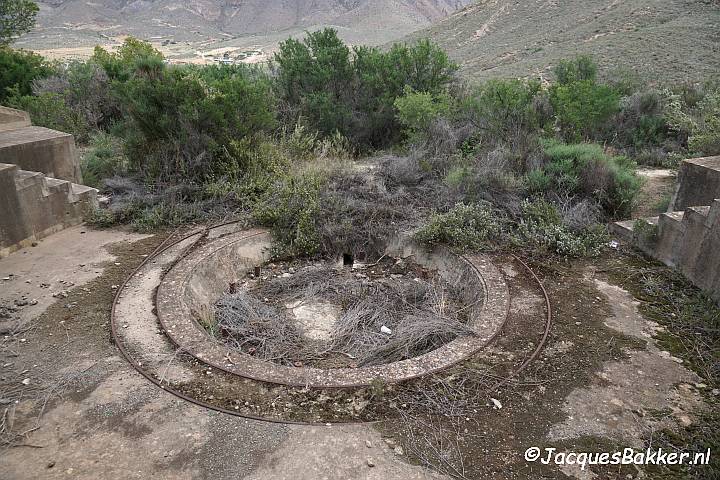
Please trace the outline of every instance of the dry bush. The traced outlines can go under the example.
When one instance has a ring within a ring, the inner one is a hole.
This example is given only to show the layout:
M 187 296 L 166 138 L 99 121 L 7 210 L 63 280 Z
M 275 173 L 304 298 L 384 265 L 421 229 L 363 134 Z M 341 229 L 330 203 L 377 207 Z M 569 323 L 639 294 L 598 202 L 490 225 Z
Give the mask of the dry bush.
M 449 301 L 450 293 L 447 286 L 439 282 L 425 282 L 415 281 L 408 283 L 388 281 L 376 293 L 356 301 L 340 318 L 333 333 L 332 350 L 341 351 L 357 359 L 358 365 L 378 365 L 403 360 L 427 353 L 461 336 L 474 335 L 473 331 L 450 305 L 457 307 L 457 303 Z M 383 326 L 392 329 L 392 335 L 380 333 Z
M 424 281 L 414 277 L 416 265 L 388 259 L 371 268 L 376 272 L 383 268 L 387 274 L 373 280 L 353 270 L 337 269 L 327 264 L 306 266 L 293 275 L 275 277 L 255 285 L 248 291 L 225 295 L 216 305 L 216 321 L 209 330 L 222 338 L 233 347 L 267 360 L 285 364 L 308 363 L 325 358 L 328 354 L 339 353 L 350 358 L 359 366 L 382 364 L 406 359 L 427 353 L 460 336 L 473 335 L 474 331 L 467 325 L 468 316 L 481 299 L 464 276 L 460 275 L 451 283 L 438 279 Z M 343 307 L 343 312 L 335 324 L 330 339 L 326 342 L 306 339 L 282 305 L 319 300 Z M 408 269 L 406 274 L 386 275 L 398 268 Z M 392 334 L 382 333 L 382 327 L 391 328 Z
M 244 292 L 224 295 L 216 304 L 215 308 L 216 328 L 226 343 L 239 350 L 250 353 L 262 359 L 290 365 L 295 361 L 305 358 L 310 352 L 301 334 L 292 321 L 288 321 L 285 314 Z
M 616 185 L 615 174 L 607 163 L 599 159 L 591 159 L 580 171 L 580 188 L 588 196 L 601 198 L 614 190 Z
M 462 142 L 453 126 L 447 119 L 441 117 L 430 123 L 425 143 L 425 147 L 429 155 L 433 156 L 444 155 L 449 155 L 455 152 Z
M 418 185 L 428 174 L 421 169 L 419 158 L 415 155 L 410 155 L 401 157 L 391 156 L 382 157 L 379 162 L 380 166 L 378 174 L 385 180 L 386 184 L 397 186 L 401 185 L 413 187 Z
M 332 176 L 320 194 L 319 209 L 317 220 L 322 252 L 329 255 L 335 255 L 341 252 L 354 254 L 359 257 L 372 257 L 382 253 L 388 240 L 396 236 L 399 231 L 411 229 L 420 224 L 424 215 L 437 208 L 442 209 L 453 203 L 449 189 L 422 168 L 419 161 L 409 157 L 386 157 L 381 160 L 375 175 L 358 173 Z
M 602 207 L 590 199 L 578 198 L 570 196 L 561 196 L 553 193 L 550 197 L 551 201 L 556 205 L 564 225 L 574 232 L 578 232 L 595 227 L 602 222 L 603 216 Z

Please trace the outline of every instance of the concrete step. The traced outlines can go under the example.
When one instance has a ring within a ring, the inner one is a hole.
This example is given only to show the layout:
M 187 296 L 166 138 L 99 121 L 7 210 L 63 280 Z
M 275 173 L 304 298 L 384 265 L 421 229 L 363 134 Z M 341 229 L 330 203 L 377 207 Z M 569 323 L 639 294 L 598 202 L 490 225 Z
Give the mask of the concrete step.
M 82 178 L 73 136 L 67 133 L 57 131 L 42 127 L 30 126 L 22 128 L 0 132 L 0 157 L 3 163 L 17 164 L 23 170 L 41 172 L 50 177 L 81 183 Z
M 685 210 L 688 211 L 698 215 L 699 216 L 705 218 L 707 218 L 708 215 L 710 210 L 710 205 L 706 205 L 708 206 L 697 206 L 689 207 L 689 208 Z
M 16 165 L 0 163 L 0 259 L 20 248 L 63 229 L 81 223 L 84 216 L 97 206 L 97 189 L 46 176 L 38 172 L 20 170 Z
M 15 173 L 15 188 L 19 196 L 23 199 L 31 199 L 47 197 L 50 193 L 45 177 L 42 173 L 38 172 L 28 171 L 18 169 Z
M 655 246 L 656 240 L 656 236 L 645 237 L 635 230 L 637 221 L 644 221 L 652 227 L 658 228 L 659 217 L 649 217 L 649 218 L 629 220 L 614 223 L 610 227 L 611 232 L 619 239 L 625 243 L 634 245 L 646 254 L 652 256 L 654 255 Z
M 720 199 L 715 199 L 709 210 L 707 223 L 711 226 L 720 226 Z
M 678 180 L 678 187 L 671 203 L 673 211 L 685 210 L 689 207 L 699 205 L 710 205 L 714 199 L 720 197 L 720 156 L 708 157 L 688 159 L 682 162 L 679 169 Z
M 71 186 L 70 182 L 49 177 L 45 177 L 45 179 L 48 189 L 51 194 L 57 194 L 62 195 L 66 197 L 68 203 L 72 203 L 74 200 L 72 193 Z
M 16 165 L 11 165 L 14 179 L 18 194 L 25 202 L 38 202 L 49 201 L 53 208 L 57 210 L 80 203 L 87 203 L 90 208 L 97 207 L 97 189 L 63 180 L 45 176 L 41 173 L 17 169 Z
M 623 242 L 630 243 L 633 241 L 634 235 L 634 220 L 629 220 L 627 221 L 616 222 L 610 225 L 610 232 Z
M 658 232 L 654 255 L 656 258 L 668 265 L 673 266 L 677 265 L 678 259 L 678 253 L 684 240 L 685 230 L 683 219 L 686 212 L 669 212 L 660 215 L 658 223 Z
M 684 234 L 682 243 L 679 247 L 677 262 L 681 267 L 682 272 L 689 278 L 693 278 L 695 269 L 698 259 L 702 258 L 702 248 L 709 230 L 707 223 L 710 210 L 710 206 L 697 206 L 686 208 L 682 221 L 684 229 Z
M 18 169 L 15 174 L 15 183 L 18 190 L 30 187 L 38 184 L 43 182 L 44 176 L 42 173 L 23 170 Z
M 79 201 L 84 201 L 93 203 L 94 206 L 97 206 L 97 196 L 99 192 L 97 189 L 83 185 L 72 183 L 71 186 L 73 196 L 76 202 Z
M 16 165 L 10 164 L 0 163 L 0 174 L 3 178 L 12 176 L 13 182 L 16 175 L 16 170 L 17 172 L 18 168 Z
M 47 143 L 49 144 L 58 139 L 65 139 L 72 136 L 71 134 L 37 126 L 29 126 L 18 129 L 0 132 L 0 150 L 6 147 L 26 145 L 27 146 L 40 143 Z

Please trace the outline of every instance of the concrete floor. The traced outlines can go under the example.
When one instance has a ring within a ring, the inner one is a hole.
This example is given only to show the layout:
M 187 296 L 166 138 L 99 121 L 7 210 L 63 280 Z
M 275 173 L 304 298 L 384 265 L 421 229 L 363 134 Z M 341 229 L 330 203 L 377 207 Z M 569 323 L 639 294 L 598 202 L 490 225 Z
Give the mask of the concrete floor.
M 0 409 L 5 429 L 24 434 L 9 448 L 0 448 L 0 480 L 61 479 L 100 480 L 129 479 L 310 479 L 395 479 L 402 480 L 446 478 L 405 462 L 405 455 L 370 425 L 310 427 L 251 421 L 212 412 L 180 400 L 149 383 L 122 359 L 110 341 L 108 304 L 113 292 L 157 240 L 116 230 L 98 231 L 75 227 L 44 240 L 36 247 L 17 252 L 0 261 L 0 306 L 22 298 L 32 303 L 19 310 L 19 321 L 27 327 L 21 335 L 0 337 Z M 606 359 L 590 378 L 556 398 L 549 387 L 543 399 L 549 409 L 556 400 L 562 406 L 562 420 L 528 439 L 533 445 L 552 445 L 567 439 L 598 438 L 612 439 L 623 445 L 641 445 L 648 432 L 695 423 L 695 412 L 704 409 L 697 377 L 678 360 L 658 348 L 652 337 L 660 327 L 641 316 L 636 301 L 625 291 L 604 282 L 590 269 L 581 281 L 596 294 L 594 302 L 611 304 L 610 314 L 598 313 L 596 318 L 556 318 L 556 322 L 570 324 L 578 333 L 553 339 L 543 353 L 545 361 L 564 355 L 588 333 L 582 325 L 598 321 L 608 329 L 645 344 L 627 355 Z M 566 467 L 554 470 L 552 478 L 603 478 L 586 471 Z M 537 403 L 515 396 L 502 412 L 514 407 L 521 411 Z M 513 424 L 512 430 L 502 429 L 505 436 L 522 434 L 523 424 Z M 636 415 L 639 411 L 670 411 L 668 416 Z M 500 448 L 497 444 L 483 445 L 485 454 Z M 500 472 L 509 461 L 506 457 L 496 468 Z M 488 422 L 500 416 L 490 410 Z M 7 402 L 8 394 L 20 399 L 16 402 Z M 509 455 L 523 455 L 515 446 Z M 531 478 L 509 475 L 492 478 Z M 65 298 L 62 292 L 73 289 L 74 293 Z M 544 384 L 531 388 L 545 392 Z M 545 422 L 544 409 L 538 418 Z
M 73 359 L 59 370 L 65 392 L 59 399 L 51 401 L 38 419 L 36 411 L 40 403 L 53 396 L 51 390 L 60 383 L 48 382 L 36 398 L 28 398 L 15 405 L 16 431 L 33 430 L 20 445 L 0 452 L 0 479 L 5 480 L 60 479 L 224 479 L 395 479 L 402 480 L 443 478 L 419 467 L 406 464 L 371 426 L 302 427 L 244 420 L 212 412 L 182 401 L 150 384 L 127 364 L 109 343 L 85 341 L 82 332 L 69 327 L 62 357 Z M 88 284 L 117 260 L 105 249 L 109 244 L 134 242 L 144 237 L 119 231 L 98 231 L 75 227 L 50 237 L 35 247 L 18 252 L 0 261 L 0 305 L 23 297 L 38 303 L 21 309 L 21 321 L 31 323 L 59 298 L 52 295 Z M 13 359 L 0 373 L 27 366 L 25 375 L 32 383 L 57 376 L 33 373 L 53 371 L 53 365 L 42 364 L 44 343 L 52 340 L 40 331 L 30 330 L 12 348 Z

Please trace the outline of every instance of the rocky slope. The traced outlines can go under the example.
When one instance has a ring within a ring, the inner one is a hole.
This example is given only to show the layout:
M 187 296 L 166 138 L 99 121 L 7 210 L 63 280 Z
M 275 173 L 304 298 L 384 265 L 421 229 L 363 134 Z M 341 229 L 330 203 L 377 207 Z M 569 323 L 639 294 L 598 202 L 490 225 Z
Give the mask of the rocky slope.
M 525 1 L 505 0 L 480 0 L 472 5 L 427 29 L 413 33 L 407 38 L 430 37 L 445 47 L 460 64 L 465 75 L 477 79 L 495 76 L 511 77 L 544 74 L 560 59 L 583 53 L 591 53 L 605 71 L 621 68 L 633 71 L 647 78 L 667 81 L 703 78 L 720 72 L 720 3 L 716 0 L 536 0 Z
M 328 25 L 351 30 L 358 34 L 367 31 L 367 43 L 377 43 L 374 32 L 385 30 L 379 41 L 401 36 L 447 16 L 472 2 L 472 0 L 188 0 L 98 0 L 91 2 L 80 0 L 44 0 L 39 2 L 41 9 L 38 28 L 34 33 L 34 37 L 50 36 L 64 30 L 69 38 L 81 33 L 110 37 L 130 34 L 143 38 L 173 38 L 177 40 L 197 40 L 199 36 L 226 38 L 253 35 L 268 35 Z

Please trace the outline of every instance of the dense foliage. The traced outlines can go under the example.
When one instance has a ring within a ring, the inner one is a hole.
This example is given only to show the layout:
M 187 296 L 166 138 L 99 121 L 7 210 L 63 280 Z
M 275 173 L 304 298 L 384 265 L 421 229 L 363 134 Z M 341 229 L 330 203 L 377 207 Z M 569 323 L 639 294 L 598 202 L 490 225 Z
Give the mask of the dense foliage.
M 372 47 L 357 47 L 352 49 L 345 45 L 334 30 L 324 30 L 311 33 L 302 41 L 290 39 L 282 43 L 275 57 L 277 73 L 276 86 L 284 120 L 289 123 L 300 123 L 325 135 L 338 132 L 350 139 L 359 148 L 386 146 L 400 138 L 393 102 L 408 89 L 433 95 L 441 94 L 453 78 L 457 67 L 450 61 L 446 53 L 428 41 L 422 41 L 413 46 L 395 45 L 387 52 Z
M 35 23 L 35 19 L 39 9 L 38 5 L 32 0 L 0 0 L 0 46 L 8 45 L 13 39 L 31 30 Z
M 8 98 L 13 95 L 30 95 L 32 92 L 32 85 L 35 80 L 48 76 L 52 73 L 52 69 L 44 58 L 31 52 L 11 49 L 7 47 L 0 47 L 0 103 L 6 103 Z
M 223 66 L 171 65 L 153 45 L 131 38 L 112 52 L 97 47 L 90 61 L 51 65 L 39 56 L 6 48 L 0 50 L 0 102 L 29 111 L 36 124 L 71 132 L 84 147 L 83 166 L 87 180 L 112 194 L 112 208 L 96 214 L 96 223 L 128 222 L 143 230 L 196 219 L 245 213 L 255 222 L 272 227 L 282 254 L 324 254 L 341 249 L 368 254 L 400 228 L 419 230 L 418 239 L 431 244 L 446 243 L 465 250 L 514 246 L 569 255 L 596 255 L 606 238 L 597 225 L 631 214 L 641 183 L 635 172 L 636 164 L 671 165 L 683 156 L 720 153 L 720 85 L 713 83 L 666 88 L 648 87 L 627 75 L 601 82 L 594 61 L 587 56 L 564 61 L 555 68 L 554 82 L 529 79 L 495 80 L 468 86 L 454 77 L 457 67 L 440 48 L 428 41 L 386 49 L 346 45 L 331 28 L 283 42 L 269 68 L 243 65 Z M 348 158 L 381 148 L 393 149 L 396 154 L 380 162 L 369 176 L 342 167 Z

